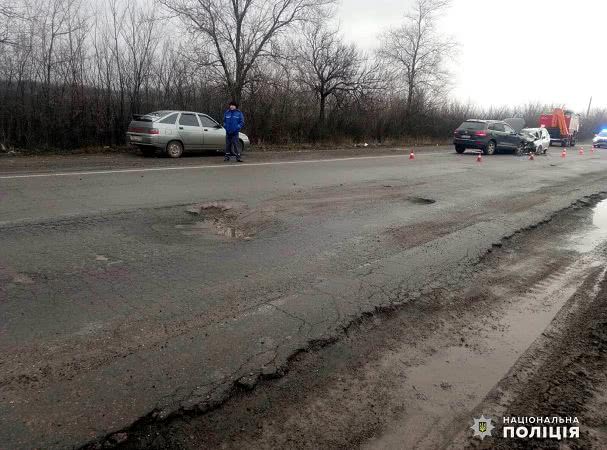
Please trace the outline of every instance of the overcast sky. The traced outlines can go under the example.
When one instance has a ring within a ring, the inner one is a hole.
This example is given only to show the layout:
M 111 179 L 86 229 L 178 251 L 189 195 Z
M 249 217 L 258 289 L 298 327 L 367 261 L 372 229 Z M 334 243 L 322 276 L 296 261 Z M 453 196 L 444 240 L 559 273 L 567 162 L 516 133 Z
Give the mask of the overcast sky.
M 594 96 L 593 105 L 607 107 L 607 59 L 604 55 L 607 44 L 607 0 L 453 0 L 452 6 L 441 19 L 441 29 L 459 42 L 460 51 L 451 67 L 454 77 L 453 95 L 462 100 L 484 105 L 519 104 L 533 102 L 564 104 L 569 108 L 585 112 L 590 96 Z M 370 51 L 378 46 L 378 32 L 389 26 L 398 25 L 412 0 L 341 0 L 338 17 L 343 36 Z

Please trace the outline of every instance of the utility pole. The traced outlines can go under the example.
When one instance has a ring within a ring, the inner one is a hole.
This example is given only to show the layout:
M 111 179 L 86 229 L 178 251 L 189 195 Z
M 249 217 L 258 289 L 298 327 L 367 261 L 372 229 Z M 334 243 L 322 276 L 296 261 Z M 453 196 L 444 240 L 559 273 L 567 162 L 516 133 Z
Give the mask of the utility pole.
M 586 118 L 587 117 L 588 119 L 590 111 L 592 103 L 592 99 L 593 99 L 591 95 L 590 100 L 588 106 Z

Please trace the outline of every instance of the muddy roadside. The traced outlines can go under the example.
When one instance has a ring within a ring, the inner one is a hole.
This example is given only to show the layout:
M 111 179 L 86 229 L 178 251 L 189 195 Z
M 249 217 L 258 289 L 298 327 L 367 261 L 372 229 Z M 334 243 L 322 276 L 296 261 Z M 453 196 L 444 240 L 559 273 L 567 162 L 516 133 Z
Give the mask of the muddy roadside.
M 464 445 L 477 445 L 468 429 L 473 414 L 495 396 L 496 389 L 522 360 L 538 361 L 537 354 L 554 354 L 555 368 L 545 368 L 555 381 L 547 398 L 539 388 L 547 377 L 529 377 L 528 388 L 501 399 L 510 398 L 508 411 L 533 411 L 537 414 L 556 414 L 583 406 L 594 413 L 594 427 L 584 439 L 599 439 L 601 395 L 589 402 L 589 383 L 568 383 L 567 377 L 580 376 L 558 354 L 567 354 L 566 344 L 573 341 L 571 364 L 583 364 L 593 387 L 604 381 L 597 375 L 604 366 L 605 356 L 599 348 L 590 352 L 591 365 L 587 359 L 587 338 L 594 345 L 602 345 L 603 314 L 593 314 L 592 302 L 585 307 L 580 302 L 604 276 L 605 254 L 596 250 L 605 236 L 597 232 L 591 207 L 598 199 L 580 202 L 555 216 L 547 223 L 506 240 L 481 259 L 468 278 L 457 287 L 433 290 L 398 308 L 387 308 L 375 314 L 368 314 L 353 324 L 334 342 L 298 353 L 290 359 L 287 373 L 274 374 L 261 382 L 253 391 L 242 385 L 225 404 L 205 413 L 183 411 L 165 421 L 141 420 L 130 428 L 91 448 L 102 446 L 125 448 L 342 448 L 349 447 L 390 448 L 443 448 L 462 438 Z M 562 346 L 542 341 L 543 331 L 549 328 L 567 330 L 571 333 L 552 333 Z M 580 326 L 591 319 L 596 322 L 589 327 Z M 574 386 L 567 393 L 557 386 Z M 594 299 L 604 299 L 604 289 Z M 584 418 L 585 411 L 576 414 Z
M 607 285 L 603 268 L 600 278 L 587 286 L 587 290 L 597 289 L 598 293 L 579 291 L 575 307 L 560 315 L 539 340 L 476 409 L 480 411 L 487 411 L 495 420 L 497 426 L 493 433 L 494 438 L 482 442 L 474 441 L 467 448 L 492 449 L 556 449 L 564 447 L 570 449 L 607 449 L 607 416 L 606 412 L 607 398 Z M 546 439 L 542 438 L 504 438 L 502 417 L 554 417 L 577 418 L 579 422 L 579 438 Z M 603 247 L 602 252 L 606 253 L 607 249 Z

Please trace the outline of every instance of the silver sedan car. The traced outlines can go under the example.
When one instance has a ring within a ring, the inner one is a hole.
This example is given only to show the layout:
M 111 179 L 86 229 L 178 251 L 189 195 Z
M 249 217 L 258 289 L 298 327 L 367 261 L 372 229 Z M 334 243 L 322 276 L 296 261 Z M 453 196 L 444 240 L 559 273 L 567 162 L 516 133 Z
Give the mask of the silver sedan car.
M 134 115 L 127 132 L 127 142 L 141 149 L 144 155 L 149 156 L 155 155 L 157 151 L 165 152 L 169 157 L 176 158 L 180 157 L 184 151 L 193 150 L 211 150 L 224 151 L 226 131 L 220 124 L 206 114 L 188 111 L 171 111 L 167 110 L 154 112 L 143 115 Z M 239 133 L 239 139 L 242 151 L 246 150 L 250 144 L 248 137 L 243 133 Z

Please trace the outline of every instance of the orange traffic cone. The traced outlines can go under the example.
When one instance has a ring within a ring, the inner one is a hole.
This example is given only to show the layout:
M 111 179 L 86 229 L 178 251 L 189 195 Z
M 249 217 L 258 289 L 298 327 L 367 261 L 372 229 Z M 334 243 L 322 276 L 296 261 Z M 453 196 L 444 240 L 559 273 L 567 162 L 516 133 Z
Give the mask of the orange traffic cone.
M 413 160 L 415 159 L 415 155 L 413 149 L 410 153 L 409 158 L 409 160 Z
M 477 155 L 476 161 L 479 163 L 483 162 L 482 161 L 482 154 L 480 151 Z
M 562 159 L 566 158 L 567 153 L 565 149 L 563 149 L 561 153 L 561 158 L 564 158 Z
M 584 155 L 584 151 L 583 147 L 580 147 L 579 151 L 579 155 Z
M 592 146 L 590 150 L 591 154 L 594 154 L 595 150 L 594 146 L 593 148 Z
M 529 160 L 533 160 L 532 161 L 536 158 L 534 158 L 534 153 L 532 152 L 530 152 L 529 156 Z

